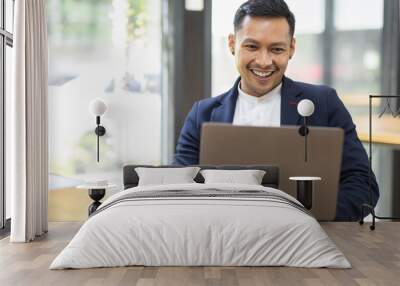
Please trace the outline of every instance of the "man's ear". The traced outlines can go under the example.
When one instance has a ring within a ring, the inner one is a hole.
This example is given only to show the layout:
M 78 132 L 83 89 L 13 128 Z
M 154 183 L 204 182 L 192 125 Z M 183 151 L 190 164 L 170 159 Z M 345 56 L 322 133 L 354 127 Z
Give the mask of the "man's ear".
M 296 43 L 296 40 L 293 36 L 291 42 L 290 46 L 289 59 L 290 59 L 294 56 Z
M 229 34 L 228 39 L 228 44 L 230 51 L 232 54 L 233 56 L 235 53 L 235 35 L 233 34 Z

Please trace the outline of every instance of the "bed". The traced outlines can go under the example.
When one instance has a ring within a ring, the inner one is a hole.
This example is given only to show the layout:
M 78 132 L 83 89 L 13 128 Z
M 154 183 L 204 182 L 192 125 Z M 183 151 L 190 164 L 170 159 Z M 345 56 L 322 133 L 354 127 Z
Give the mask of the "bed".
M 260 185 L 251 185 L 232 183 L 204 183 L 204 179 L 200 173 L 196 175 L 193 183 L 138 186 L 139 177 L 136 171 L 138 166 L 130 165 L 123 168 L 124 190 L 108 198 L 84 224 L 72 240 L 50 265 L 50 269 L 89 268 L 96 267 L 112 267 L 136 265 L 153 266 L 276 266 L 309 267 L 350 268 L 350 264 L 343 254 L 330 239 L 315 219 L 296 199 L 277 189 L 279 180 L 279 170 L 275 166 L 221 166 L 217 169 L 234 169 L 238 170 L 255 169 L 265 171 Z M 216 166 L 200 166 L 201 170 L 216 169 Z

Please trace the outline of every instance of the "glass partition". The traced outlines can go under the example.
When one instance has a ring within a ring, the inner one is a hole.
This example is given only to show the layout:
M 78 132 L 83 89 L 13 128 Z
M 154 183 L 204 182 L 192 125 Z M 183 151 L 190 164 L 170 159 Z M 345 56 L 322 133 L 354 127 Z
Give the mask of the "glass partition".
M 161 13 L 161 4 L 159 0 L 109 0 L 89 1 L 67 0 L 49 0 L 47 5 L 48 11 L 49 49 L 50 58 L 49 81 L 49 141 L 50 163 L 50 189 L 58 189 L 76 185 L 85 180 L 97 178 L 107 179 L 120 187 L 122 183 L 122 166 L 127 163 L 140 164 L 159 164 L 161 159 Z M 106 133 L 100 139 L 100 162 L 96 162 L 96 136 L 94 132 L 96 125 L 95 117 L 89 113 L 89 103 L 96 98 L 101 98 L 109 108 L 101 119 L 101 125 L 105 127 Z

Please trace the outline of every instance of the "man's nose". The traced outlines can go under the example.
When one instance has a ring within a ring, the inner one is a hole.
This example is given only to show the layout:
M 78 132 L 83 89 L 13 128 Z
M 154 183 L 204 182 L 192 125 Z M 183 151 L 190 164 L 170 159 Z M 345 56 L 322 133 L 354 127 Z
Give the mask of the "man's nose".
M 268 50 L 260 50 L 257 56 L 256 61 L 256 62 L 261 68 L 265 68 L 271 65 L 272 65 L 273 62 L 272 57 L 269 52 Z

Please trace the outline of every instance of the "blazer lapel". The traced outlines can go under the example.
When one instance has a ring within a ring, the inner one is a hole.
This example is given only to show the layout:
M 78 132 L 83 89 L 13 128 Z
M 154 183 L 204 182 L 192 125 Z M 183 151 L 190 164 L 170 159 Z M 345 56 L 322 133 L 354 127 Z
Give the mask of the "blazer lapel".
M 296 85 L 296 83 L 287 77 L 283 77 L 283 80 L 281 92 L 281 125 L 296 125 L 300 124 L 301 120 L 301 116 L 297 113 L 297 105 L 301 98 L 302 91 L 300 87 Z
M 216 107 L 212 112 L 210 121 L 219 122 L 232 123 L 238 95 L 238 85 L 240 81 L 240 76 L 236 81 L 234 85 L 220 100 L 220 106 Z

